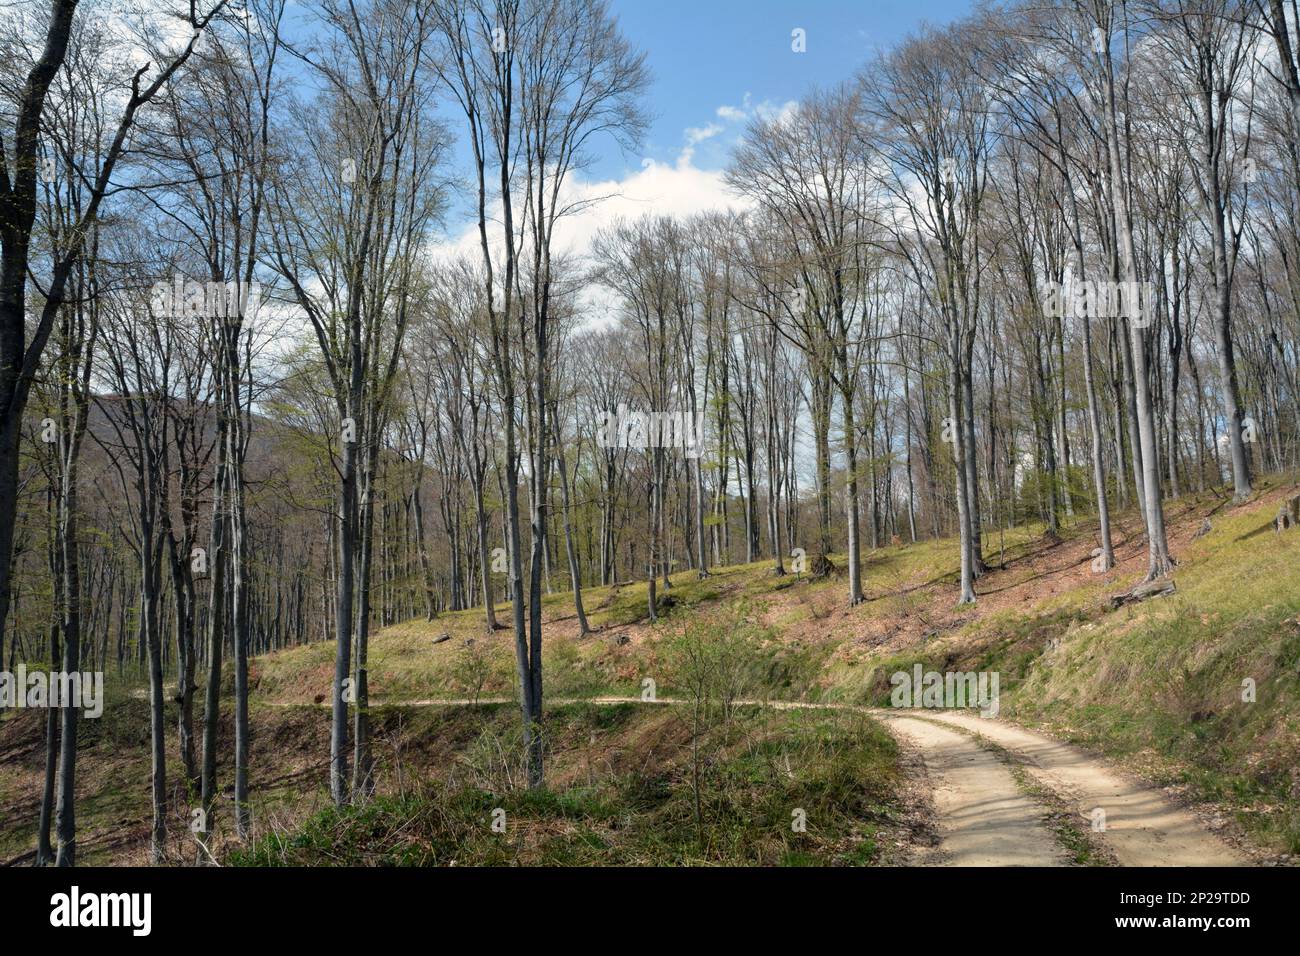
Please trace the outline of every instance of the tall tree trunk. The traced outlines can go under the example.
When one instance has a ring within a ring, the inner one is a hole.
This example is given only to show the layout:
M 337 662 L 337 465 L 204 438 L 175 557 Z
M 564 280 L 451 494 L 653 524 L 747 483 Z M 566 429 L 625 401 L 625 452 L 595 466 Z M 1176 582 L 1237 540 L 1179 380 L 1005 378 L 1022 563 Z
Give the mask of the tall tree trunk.
M 574 599 L 575 611 L 579 624 L 580 636 L 586 636 L 590 631 L 583 603 L 581 572 L 572 530 L 570 480 L 564 453 L 557 440 L 557 450 L 558 466 L 561 478 L 562 503 L 566 550 Z M 578 467 L 575 461 L 575 474 Z

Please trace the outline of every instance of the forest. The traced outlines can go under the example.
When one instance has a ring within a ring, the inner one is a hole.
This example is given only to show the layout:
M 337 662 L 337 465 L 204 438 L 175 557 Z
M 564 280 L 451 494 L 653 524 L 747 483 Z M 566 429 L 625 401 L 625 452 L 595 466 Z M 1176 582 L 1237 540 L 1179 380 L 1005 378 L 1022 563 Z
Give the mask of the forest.
M 1221 547 L 1270 548 L 1249 587 L 1279 571 L 1266 603 L 1296 615 L 1294 526 L 1300 515 L 1300 75 L 1295 0 L 999 0 L 862 55 L 855 70 L 747 118 L 721 172 L 726 201 L 705 210 L 605 217 L 575 241 L 605 199 L 587 186 L 603 157 L 638 155 L 655 116 L 655 70 L 609 0 L 18 0 L 0 29 L 0 669 L 9 692 L 0 725 L 0 856 L 34 865 L 76 865 L 87 820 L 100 849 L 100 722 L 122 721 L 138 773 L 115 815 L 139 821 L 137 864 L 265 863 L 287 840 L 261 806 L 282 756 L 269 720 L 312 721 L 301 770 L 322 820 L 380 807 L 419 773 L 394 724 L 403 701 L 468 699 L 465 714 L 408 716 L 429 737 L 488 740 L 510 776 L 475 814 L 487 839 L 501 791 L 540 794 L 572 785 L 588 730 L 574 697 L 656 700 L 655 677 L 683 707 L 681 843 L 710 859 L 727 773 L 732 711 L 764 698 L 876 706 L 900 648 L 862 651 L 877 676 L 837 691 L 843 651 L 782 644 L 780 616 L 750 602 L 799 594 L 827 635 L 915 629 L 909 652 L 970 621 L 1011 642 L 1005 585 L 1025 561 L 1068 552 L 1088 601 L 1111 600 L 1136 622 L 1195 596 L 1196 570 Z M 1213 704 L 1183 709 L 1281 749 L 1227 772 L 1288 796 L 1263 845 L 1300 850 L 1292 661 L 1268 687 L 1246 649 L 1208 686 L 1195 664 L 1150 663 L 1193 694 L 1275 693 L 1276 740 Z M 1068 695 L 1010 651 L 923 659 L 946 671 L 1000 671 L 1017 722 L 1033 696 Z M 893 778 L 892 724 L 839 714 L 868 753 L 837 751 L 836 772 Z M 393 663 L 408 638 L 428 654 L 456 648 L 456 682 L 426 686 Z M 32 701 L 19 671 L 84 676 L 88 701 Z M 1093 625 L 1047 602 L 1036 612 L 1035 655 Z M 799 21 L 772 24 L 773 43 L 800 55 Z M 624 655 L 599 681 L 582 647 Z M 1277 617 L 1258 629 L 1260 646 L 1293 639 Z M 829 797 L 821 816 L 859 814 Z M 1171 629 L 1202 617 L 1181 604 Z

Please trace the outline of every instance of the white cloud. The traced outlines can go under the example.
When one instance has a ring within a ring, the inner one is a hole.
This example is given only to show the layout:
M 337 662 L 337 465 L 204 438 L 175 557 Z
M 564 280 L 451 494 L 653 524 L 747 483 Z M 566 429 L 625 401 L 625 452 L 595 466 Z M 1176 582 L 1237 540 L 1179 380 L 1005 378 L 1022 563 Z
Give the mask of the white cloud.
M 557 231 L 558 246 L 567 252 L 580 254 L 585 253 L 598 230 L 613 223 L 617 219 L 635 219 L 646 215 L 687 216 L 699 212 L 741 207 L 742 201 L 726 189 L 721 170 L 704 170 L 694 166 L 685 150 L 674 165 L 647 159 L 643 161 L 641 169 L 618 180 L 574 183 L 573 198 L 585 200 L 603 198 L 580 215 L 570 218 Z
M 742 123 L 754 118 L 769 121 L 783 122 L 789 118 L 798 105 L 797 101 L 791 99 L 781 103 L 770 100 L 765 100 L 753 105 L 751 93 L 745 92 L 740 106 L 736 106 L 725 104 L 718 107 L 715 112 L 717 117 L 731 123 Z
M 784 120 L 798 106 L 794 100 L 779 104 L 768 100 L 755 104 L 747 91 L 740 106 L 722 105 L 716 111 L 717 121 L 683 129 L 683 146 L 675 160 L 662 162 L 648 157 L 642 160 L 640 168 L 626 172 L 622 177 L 599 180 L 571 176 L 563 191 L 562 202 L 580 209 L 558 222 L 554 242 L 555 254 L 575 260 L 586 260 L 597 232 L 621 220 L 633 220 L 649 215 L 685 218 L 698 213 L 745 208 L 749 203 L 728 190 L 721 169 L 704 169 L 695 165 L 696 145 L 728 132 L 728 125 L 743 123 L 753 118 Z M 477 225 L 468 223 L 459 233 L 449 237 L 432 251 L 435 258 L 466 256 L 476 261 L 481 254 Z M 599 323 L 612 319 L 618 309 L 616 299 L 605 289 L 589 285 L 581 294 L 582 307 L 591 323 Z M 500 202 L 490 211 L 494 221 L 500 223 Z M 494 225 L 489 234 L 499 232 L 499 225 Z
M 740 107 L 725 104 L 718 107 L 715 113 L 718 117 L 729 122 L 738 123 L 747 121 L 751 107 L 751 93 L 745 92 Z
M 678 167 L 689 166 L 693 161 L 696 145 L 717 135 L 723 131 L 724 127 L 720 124 L 710 123 L 705 126 L 695 127 L 689 127 L 683 132 L 686 144 L 678 158 L 677 163 Z
M 616 179 L 588 180 L 577 177 L 571 178 L 563 191 L 563 201 L 568 205 L 581 204 L 581 210 L 557 223 L 554 247 L 555 254 L 585 260 L 597 233 L 620 219 L 631 220 L 648 215 L 684 217 L 707 211 L 745 208 L 746 201 L 727 190 L 722 171 L 697 168 L 692 161 L 693 148 L 688 146 L 672 164 L 644 158 L 640 168 Z M 481 254 L 477 225 L 472 223 L 433 249 L 434 259 L 465 255 L 476 262 Z M 582 308 L 591 323 L 602 323 L 616 314 L 617 303 L 609 291 L 590 285 L 581 295 Z M 492 214 L 499 223 L 499 202 Z M 490 234 L 498 232 L 500 226 L 493 226 Z
M 692 146 L 698 143 L 713 137 L 722 132 L 724 128 L 721 124 L 710 123 L 705 126 L 699 127 L 688 127 L 685 131 L 685 137 L 688 145 Z
M 586 254 L 596 233 L 619 219 L 634 219 L 649 214 L 685 217 L 697 212 L 744 207 L 744 201 L 727 190 L 721 169 L 701 169 L 694 164 L 695 146 L 724 132 L 725 125 L 711 122 L 703 125 L 685 128 L 683 136 L 685 145 L 674 162 L 661 162 L 651 158 L 642 159 L 640 168 L 616 179 L 590 180 L 572 175 L 563 189 L 562 200 L 568 206 L 581 206 L 580 212 L 564 217 L 557 226 L 554 247 L 557 254 L 582 256 Z M 439 244 L 434 251 L 435 257 L 481 254 L 477 225 L 468 224 L 461 232 Z M 490 214 L 499 222 L 501 208 L 499 201 Z

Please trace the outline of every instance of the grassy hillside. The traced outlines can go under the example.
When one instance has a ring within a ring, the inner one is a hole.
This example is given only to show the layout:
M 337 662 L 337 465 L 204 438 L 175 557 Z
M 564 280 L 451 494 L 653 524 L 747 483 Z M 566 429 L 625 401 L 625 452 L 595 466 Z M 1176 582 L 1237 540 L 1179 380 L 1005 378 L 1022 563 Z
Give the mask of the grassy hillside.
M 721 697 L 888 705 L 889 674 L 918 662 L 937 670 L 998 670 L 1003 716 L 1091 747 L 1207 809 L 1252 842 L 1280 854 L 1300 849 L 1300 530 L 1275 536 L 1270 525 L 1279 500 L 1297 489 L 1291 479 L 1265 482 L 1253 503 L 1234 508 L 1215 495 L 1188 496 L 1168 504 L 1177 593 L 1112 611 L 1108 598 L 1142 580 L 1146 552 L 1136 515 L 1120 515 L 1116 530 L 1117 568 L 1105 575 L 1091 572 L 1096 525 L 1085 519 L 1049 539 L 1031 527 L 985 537 L 985 555 L 998 566 L 978 582 L 976 607 L 955 608 L 957 551 L 952 540 L 883 548 L 866 556 L 867 602 L 848 609 L 843 578 L 775 577 L 769 563 L 718 568 L 705 580 L 688 571 L 673 576 L 672 606 L 655 626 L 645 623 L 645 583 L 584 590 L 594 634 L 579 636 L 568 592 L 545 598 L 548 790 L 539 796 L 518 789 L 516 708 L 486 702 L 514 696 L 513 644 L 509 631 L 486 632 L 481 609 L 403 623 L 371 637 L 370 685 L 378 716 L 379 799 L 365 808 L 336 815 L 325 796 L 326 698 L 333 670 L 333 644 L 299 647 L 254 661 L 254 783 L 260 842 L 230 859 L 242 863 L 362 862 L 791 863 L 896 862 L 887 834 L 916 825 L 903 806 L 897 750 L 879 726 L 863 714 L 714 709 L 698 737 L 705 752 L 700 820 L 695 816 L 690 708 L 585 705 L 583 699 L 609 695 L 689 697 L 691 673 L 683 668 L 683 641 L 705 640 L 725 666 Z M 149 803 L 145 703 L 124 690 L 86 741 L 80 815 L 90 860 L 142 858 Z M 30 847 L 41 767 L 36 719 L 25 713 L 7 720 L 0 746 L 0 858 L 14 858 Z M 797 806 L 809 811 L 809 833 L 796 837 L 788 822 Z M 497 807 L 513 822 L 504 840 L 487 825 Z M 184 833 L 177 837 L 177 859 L 194 852 Z M 430 706 L 442 700 L 482 700 L 479 706 Z M 1255 701 L 1242 700 L 1246 679 L 1253 681 Z M 180 830 L 186 803 L 176 791 Z
M 430 741 L 464 734 L 446 776 L 419 777 L 409 770 L 428 763 L 414 758 L 402 784 L 371 802 L 339 812 L 331 807 L 314 814 L 290 833 L 272 832 L 249 850 L 234 853 L 229 861 L 238 865 L 642 865 L 869 865 L 896 860 L 894 833 L 908 824 L 897 793 L 899 773 L 895 743 L 875 722 L 858 715 L 823 712 L 779 712 L 744 707 L 702 736 L 698 817 L 690 726 L 676 707 L 564 705 L 548 713 L 549 785 L 539 792 L 521 787 L 516 709 L 504 706 L 416 711 L 415 739 Z M 803 815 L 804 829 L 794 829 L 795 814 Z M 394 711 L 382 720 L 391 731 Z
M 252 724 L 260 758 L 252 773 L 257 842 L 239 851 L 222 831 L 213 836 L 217 854 L 235 865 L 420 865 L 589 864 L 870 865 L 897 861 L 916 816 L 902 803 L 897 747 L 878 723 L 862 715 L 827 711 L 776 711 L 749 706 L 716 716 L 695 735 L 689 714 L 680 708 L 570 704 L 550 708 L 547 723 L 548 787 L 541 793 L 523 788 L 517 709 L 487 703 L 477 707 L 383 707 L 374 712 L 379 794 L 363 806 L 335 812 L 323 787 L 328 741 L 327 712 L 317 707 L 257 708 Z M 129 728 L 147 726 L 147 712 L 141 700 L 121 700 L 114 720 L 93 722 L 82 752 L 78 807 L 82 863 L 147 863 L 149 788 L 147 735 Z M 0 862 L 28 862 L 39 795 L 38 722 L 24 718 L 7 728 Z M 177 789 L 170 860 L 197 863 L 204 854 L 189 836 L 182 792 Z M 797 810 L 807 823 L 801 832 L 791 827 Z M 496 811 L 504 811 L 502 831 L 492 829 Z
M 1295 486 L 1274 487 L 1253 504 L 1232 509 L 1217 497 L 1177 501 L 1170 541 L 1179 563 L 1172 576 L 1177 586 L 1176 594 L 1111 611 L 1105 597 L 1134 583 L 1145 560 L 1145 541 L 1131 535 L 1121 550 L 1127 558 L 1115 575 L 1090 575 L 1086 560 L 1091 538 L 1046 548 L 1032 575 L 1010 593 L 1026 592 L 1025 600 L 996 608 L 961 627 L 882 660 L 873 666 L 865 695 L 885 703 L 886 674 L 919 661 L 939 669 L 1000 671 L 1002 686 L 1002 716 L 1044 730 L 1117 759 L 1150 781 L 1181 791 L 1188 800 L 1211 802 L 1221 819 L 1234 818 L 1252 840 L 1279 852 L 1296 853 L 1300 842 L 1300 531 L 1275 535 L 1271 526 L 1279 498 L 1295 493 Z M 1194 538 L 1208 516 L 1212 530 Z

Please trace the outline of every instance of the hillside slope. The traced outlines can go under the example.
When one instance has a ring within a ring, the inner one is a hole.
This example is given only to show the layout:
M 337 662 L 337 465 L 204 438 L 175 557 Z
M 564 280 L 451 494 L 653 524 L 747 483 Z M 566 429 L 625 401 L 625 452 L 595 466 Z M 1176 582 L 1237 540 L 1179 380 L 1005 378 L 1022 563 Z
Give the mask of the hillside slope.
M 1271 520 L 1296 483 L 1274 479 L 1250 504 L 1234 508 L 1214 495 L 1183 497 L 1169 506 L 1176 593 L 1113 611 L 1108 598 L 1142 580 L 1146 552 L 1133 514 L 1117 521 L 1117 568 L 1104 576 L 1091 571 L 1094 526 L 1085 520 L 1049 540 L 1031 528 L 985 537 L 985 556 L 1000 566 L 978 581 L 976 607 L 955 608 L 956 543 L 929 542 L 872 551 L 865 561 L 868 602 L 848 609 L 842 578 L 775 577 L 769 563 L 719 568 L 702 581 L 691 571 L 673 576 L 672 607 L 654 627 L 644 622 L 645 584 L 584 589 L 593 634 L 579 636 L 568 592 L 546 598 L 546 691 L 552 701 L 612 695 L 688 697 L 680 652 L 684 636 L 705 629 L 727 662 L 732 697 L 889 706 L 890 674 L 914 668 L 999 673 L 1002 717 L 1096 751 L 1154 784 L 1258 859 L 1287 860 L 1300 846 L 1300 530 L 1274 535 Z M 328 694 L 334 661 L 331 643 L 296 648 L 253 661 L 254 790 L 261 842 L 233 860 L 256 863 L 322 862 L 333 854 L 364 862 L 517 862 L 904 862 L 929 840 L 926 806 L 903 781 L 908 761 L 878 723 L 863 715 L 773 713 L 745 707 L 694 732 L 685 716 L 623 705 L 615 721 L 580 703 L 556 704 L 549 722 L 549 799 L 517 795 L 511 756 L 518 711 L 509 705 L 417 708 L 419 701 L 513 697 L 513 644 L 507 631 L 485 632 L 481 609 L 391 627 L 371 637 L 370 684 L 377 715 L 380 800 L 361 817 L 333 817 L 325 795 L 326 715 L 318 703 Z M 137 691 L 120 687 L 108 712 L 83 743 L 80 817 L 89 861 L 142 861 L 147 840 L 147 714 Z M 20 862 L 32 844 L 42 764 L 36 718 L 21 713 L 6 720 L 0 741 L 0 858 Z M 775 835 L 800 799 L 834 821 L 812 843 Z M 532 822 L 509 851 L 483 841 L 484 814 L 498 808 Z M 704 738 L 708 813 L 693 809 L 696 743 Z M 175 783 L 177 862 L 190 859 L 183 787 Z

